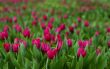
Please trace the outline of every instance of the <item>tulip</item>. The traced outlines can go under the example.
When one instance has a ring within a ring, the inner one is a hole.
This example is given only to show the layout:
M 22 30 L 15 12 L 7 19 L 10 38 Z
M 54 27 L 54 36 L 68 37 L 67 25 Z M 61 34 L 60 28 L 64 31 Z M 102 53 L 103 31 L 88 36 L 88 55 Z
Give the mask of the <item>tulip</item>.
M 6 52 L 9 52 L 10 48 L 10 44 L 8 43 L 4 43 L 3 46 Z
M 19 43 L 24 45 L 25 49 L 27 46 L 27 42 L 24 40 L 20 39 L 19 42 Z
M 61 24 L 60 27 L 61 30 L 64 30 L 65 28 L 65 24 Z
M 46 27 L 46 24 L 45 23 L 41 23 L 42 30 L 43 29 L 47 28 Z
M 98 36 L 100 33 L 101 32 L 97 31 L 95 32 L 95 36 Z
M 13 27 L 17 32 L 21 32 L 22 30 L 21 26 L 19 24 L 15 24 Z
M 88 27 L 89 26 L 89 22 L 87 21 L 85 21 L 84 24 L 85 27 Z
M 78 24 L 76 23 L 74 23 L 74 28 L 77 28 L 78 26 Z
M 12 48 L 13 52 L 17 53 L 19 49 L 20 44 L 19 46 L 19 44 L 13 44 Z
M 69 30 L 72 34 L 74 32 L 74 28 L 75 27 L 71 26 L 70 25 Z
M 37 23 L 35 19 L 33 22 L 32 20 L 32 24 L 34 27 Z
M 50 18 L 49 22 L 52 23 L 56 20 L 52 17 L 53 18 Z
M 62 47 L 63 45 L 63 41 L 61 40 L 57 42 L 57 48 L 58 52 Z
M 8 37 L 8 32 L 7 31 L 4 31 L 0 32 L 0 39 L 3 40 L 7 39 Z
M 13 18 L 14 23 L 15 22 L 17 22 L 17 17 L 15 15 Z
M 57 27 L 59 28 L 56 28 L 55 32 L 60 33 L 61 32 L 61 28 Z
M 43 42 L 41 44 L 41 50 L 45 53 L 47 53 L 48 50 L 50 50 L 50 46 L 47 44 Z
M 37 39 L 33 39 L 32 41 L 32 45 L 34 45 L 39 49 L 41 45 L 40 39 L 38 37 Z
M 47 16 L 45 15 L 44 14 L 43 18 L 46 22 L 47 19 Z
M 19 43 L 20 38 L 19 40 L 19 38 L 15 38 L 14 41 L 14 43 Z
M 44 30 L 44 34 L 49 34 L 50 33 L 50 29 L 48 27 Z
M 8 24 L 7 26 L 6 24 L 3 29 L 3 31 L 7 31 L 8 33 L 9 28 Z
M 52 23 L 48 23 L 48 26 L 51 30 L 53 27 Z
M 48 34 L 44 34 L 44 39 L 48 41 L 52 40 L 51 39 L 51 34 L 49 32 Z
M 80 56 L 85 57 L 86 55 L 86 50 L 83 48 L 78 48 L 77 55 L 79 58 Z
M 90 42 L 86 41 L 79 40 L 78 43 L 79 47 L 84 48 L 88 45 L 88 43 Z
M 56 55 L 57 53 L 57 49 L 52 49 L 54 50 L 49 49 L 51 50 L 48 50 L 47 55 L 49 59 L 53 59 Z
M 77 19 L 79 23 L 81 22 L 81 18 L 79 16 Z
M 67 43 L 68 47 L 72 47 L 72 40 L 71 39 L 67 39 Z
M 27 28 L 23 30 L 23 35 L 24 37 L 28 37 L 29 38 L 31 36 L 29 28 Z
M 68 15 L 66 14 L 62 17 L 65 19 L 69 18 L 68 17 Z

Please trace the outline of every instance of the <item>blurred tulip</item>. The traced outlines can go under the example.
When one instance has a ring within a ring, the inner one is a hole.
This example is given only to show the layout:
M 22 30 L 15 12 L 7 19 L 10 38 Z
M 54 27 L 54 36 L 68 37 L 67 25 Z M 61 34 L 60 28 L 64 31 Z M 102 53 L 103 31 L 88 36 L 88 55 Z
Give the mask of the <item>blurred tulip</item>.
M 6 52 L 9 52 L 10 48 L 10 44 L 8 43 L 4 43 L 3 46 Z

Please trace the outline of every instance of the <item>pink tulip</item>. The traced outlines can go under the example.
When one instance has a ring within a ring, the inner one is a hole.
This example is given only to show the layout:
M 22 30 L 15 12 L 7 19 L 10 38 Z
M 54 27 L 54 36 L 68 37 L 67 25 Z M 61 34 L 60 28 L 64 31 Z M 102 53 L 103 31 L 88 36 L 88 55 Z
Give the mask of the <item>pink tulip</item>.
M 50 41 L 51 39 L 51 34 L 49 32 L 48 34 L 44 34 L 44 38 L 46 41 Z
M 95 36 L 98 36 L 100 33 L 101 32 L 97 31 L 95 32 Z
M 57 50 L 55 49 L 51 50 L 51 49 L 47 51 L 47 55 L 49 59 L 53 59 L 56 55 L 57 54 Z
M 8 43 L 4 43 L 3 45 L 6 52 L 9 52 L 10 48 L 10 44 Z
M 32 23 L 33 26 L 36 26 L 37 23 L 36 20 L 33 20 Z
M 14 41 L 14 43 L 19 43 L 20 38 L 19 40 L 19 38 L 15 38 Z
M 88 27 L 89 26 L 89 22 L 87 21 L 85 21 L 84 24 L 85 27 Z
M 41 50 L 45 53 L 47 53 L 48 50 L 50 50 L 50 46 L 47 44 L 43 42 L 41 44 Z
M 44 15 L 43 18 L 46 22 L 47 19 L 47 15 Z
M 71 39 L 67 39 L 67 43 L 68 47 L 72 47 L 72 43 L 73 44 Z
M 83 49 L 85 48 L 79 48 L 77 52 L 77 56 L 80 57 L 80 56 L 85 57 L 86 55 L 86 50 Z
M 34 45 L 39 49 L 41 45 L 40 38 L 36 38 L 38 39 L 33 39 L 32 41 L 32 45 Z
M 13 44 L 12 48 L 13 52 L 17 53 L 19 49 L 20 44 L 19 46 L 19 44 Z
M 17 32 L 21 32 L 22 30 L 21 26 L 19 24 L 15 24 L 13 27 Z
M 42 30 L 43 29 L 47 28 L 46 27 L 46 24 L 45 23 L 41 23 Z
M 15 16 L 14 15 L 13 20 L 16 24 L 17 20 L 17 17 Z
M 62 17 L 65 19 L 67 19 L 68 18 L 68 14 L 66 14 Z
M 24 40 L 20 39 L 19 42 L 19 43 L 24 45 L 25 49 L 27 46 L 27 42 Z
M 3 40 L 7 39 L 8 37 L 8 32 L 7 31 L 4 31 L 0 32 L 0 39 Z
M 49 22 L 48 25 L 48 26 L 51 30 L 53 27 L 52 23 Z
M 52 17 L 53 18 L 50 18 L 49 22 L 52 23 L 56 20 Z
M 79 23 L 81 22 L 81 18 L 79 16 L 77 19 Z
M 71 26 L 70 25 L 69 30 L 72 34 L 74 32 L 74 28 L 75 27 Z
M 79 47 L 84 48 L 88 45 L 88 43 L 90 42 L 86 41 L 79 40 L 78 43 Z
M 62 47 L 63 45 L 63 41 L 61 40 L 57 42 L 57 48 L 58 52 Z
M 60 27 L 61 30 L 64 30 L 65 28 L 65 24 L 61 24 Z
M 3 29 L 3 31 L 7 31 L 8 33 L 9 28 L 8 24 L 7 26 L 6 24 Z
M 26 37 L 30 38 L 31 35 L 30 32 L 29 28 L 25 28 L 23 31 L 23 36 Z

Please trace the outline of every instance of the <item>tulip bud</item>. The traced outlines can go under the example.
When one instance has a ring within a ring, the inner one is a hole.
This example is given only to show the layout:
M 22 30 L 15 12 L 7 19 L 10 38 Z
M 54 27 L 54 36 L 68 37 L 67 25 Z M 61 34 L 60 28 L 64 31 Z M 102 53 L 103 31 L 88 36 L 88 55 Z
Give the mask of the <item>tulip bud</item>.
M 48 50 L 47 55 L 49 59 L 53 59 L 56 55 L 57 53 L 57 49 L 52 49 L 54 50 L 49 49 L 51 50 Z
M 67 39 L 67 43 L 68 47 L 72 47 L 72 40 L 71 39 Z
M 48 34 L 44 34 L 44 39 L 48 41 L 52 40 L 51 39 L 51 34 L 49 32 Z
M 69 30 L 72 34 L 74 31 L 74 27 L 70 26 L 69 29 Z
M 15 24 L 13 27 L 17 32 L 21 32 L 22 30 L 21 26 L 19 24 Z
M 32 25 L 34 26 L 38 23 L 35 21 L 36 20 L 32 21 Z
M 50 46 L 49 45 L 45 43 L 41 43 L 41 48 L 44 53 L 47 53 L 48 50 L 50 50 Z
M 24 29 L 23 34 L 24 37 L 28 37 L 29 38 L 31 36 L 29 28 L 25 28 L 27 29 Z
M 18 44 L 13 44 L 12 48 L 13 52 L 17 53 L 20 45 Z
M 78 43 L 79 47 L 84 48 L 88 45 L 88 43 L 90 42 L 86 41 L 79 40 Z
M 101 32 L 97 31 L 95 32 L 95 36 L 98 36 L 100 33 Z
M 89 22 L 87 21 L 85 21 L 84 24 L 85 27 L 88 27 L 89 26 Z
M 62 47 L 63 45 L 63 41 L 61 40 L 57 42 L 57 48 L 58 52 Z
M 33 39 L 32 41 L 32 45 L 34 45 L 39 49 L 41 45 L 40 39 L 38 37 L 37 39 Z
M 6 52 L 9 52 L 10 48 L 10 44 L 8 43 L 4 43 L 3 45 Z
M 52 23 L 53 23 L 55 19 L 54 18 L 50 18 L 49 22 Z
M 48 26 L 51 30 L 53 27 L 52 23 L 48 23 Z
M 8 24 L 7 26 L 6 24 L 3 29 L 3 31 L 7 31 L 8 33 L 9 28 Z
M 47 16 L 45 15 L 44 14 L 43 18 L 46 22 L 47 19 Z
M 47 28 L 46 27 L 46 24 L 45 23 L 41 23 L 42 30 L 43 29 Z
M 67 19 L 68 17 L 68 15 L 66 13 L 64 16 L 64 19 Z
M 14 43 L 19 43 L 19 38 L 15 38 L 14 41 Z
M 3 40 L 7 39 L 8 37 L 8 32 L 4 31 L 0 32 L 0 39 Z
M 13 18 L 14 23 L 15 22 L 17 22 L 17 17 L 15 15 Z
M 65 28 L 65 24 L 61 24 L 60 27 L 61 30 L 64 30 Z
M 79 16 L 77 19 L 79 23 L 81 22 L 81 18 Z
M 80 56 L 85 57 L 86 55 L 86 50 L 85 52 L 84 48 L 79 48 L 77 52 L 77 56 L 80 57 Z

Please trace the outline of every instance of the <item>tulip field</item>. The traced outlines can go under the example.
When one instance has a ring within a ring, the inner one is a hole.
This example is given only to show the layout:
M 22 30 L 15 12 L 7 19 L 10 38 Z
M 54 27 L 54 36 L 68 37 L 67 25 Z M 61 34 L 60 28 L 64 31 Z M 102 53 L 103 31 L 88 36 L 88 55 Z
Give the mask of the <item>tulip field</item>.
M 110 5 L 110 1 L 108 0 L 59 0 L 0 0 L 0 69 L 110 69 Z

